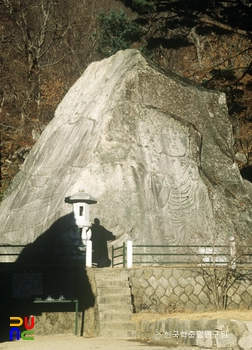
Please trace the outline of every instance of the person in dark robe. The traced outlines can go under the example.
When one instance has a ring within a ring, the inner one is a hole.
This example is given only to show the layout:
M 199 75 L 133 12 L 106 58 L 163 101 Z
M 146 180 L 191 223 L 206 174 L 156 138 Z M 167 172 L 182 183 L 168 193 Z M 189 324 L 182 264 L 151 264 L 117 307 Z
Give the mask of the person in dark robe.
M 107 241 L 115 240 L 116 236 L 111 232 L 107 230 L 102 226 L 101 227 L 100 222 L 98 218 L 95 218 L 93 223 L 90 229 L 92 233 L 91 237 L 93 254 L 92 255 L 92 262 L 97 264 L 98 269 L 99 268 L 104 267 L 108 267 L 111 265 L 111 261 L 108 256 L 108 252 Z

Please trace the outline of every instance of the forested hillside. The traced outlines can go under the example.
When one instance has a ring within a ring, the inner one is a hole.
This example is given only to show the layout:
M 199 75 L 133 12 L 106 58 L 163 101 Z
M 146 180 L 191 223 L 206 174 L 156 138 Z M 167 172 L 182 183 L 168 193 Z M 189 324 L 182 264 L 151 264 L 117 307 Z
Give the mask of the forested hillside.
M 252 2 L 245 0 L 215 1 L 209 0 L 155 0 L 151 1 L 139 0 L 0 0 L 0 120 L 1 142 L 1 197 L 42 131 L 52 118 L 56 107 L 70 87 L 79 77 L 91 62 L 112 55 L 118 50 L 132 47 L 140 50 L 163 69 L 170 69 L 210 89 L 216 89 L 227 93 L 230 120 L 233 125 L 235 139 L 234 148 L 236 159 L 245 177 L 251 179 L 252 159 L 252 65 L 251 61 L 252 45 Z

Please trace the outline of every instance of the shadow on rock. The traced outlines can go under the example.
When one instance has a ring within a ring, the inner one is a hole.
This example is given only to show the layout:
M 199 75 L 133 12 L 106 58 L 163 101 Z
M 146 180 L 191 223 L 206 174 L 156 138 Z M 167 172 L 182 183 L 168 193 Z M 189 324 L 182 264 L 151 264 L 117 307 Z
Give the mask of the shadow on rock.
M 60 331 L 59 326 L 55 317 L 56 313 L 62 313 L 75 312 L 76 300 L 78 300 L 78 309 L 82 314 L 82 323 L 79 328 L 85 330 L 84 317 L 85 310 L 93 306 L 95 300 L 86 271 L 85 264 L 85 250 L 74 218 L 74 214 L 71 213 L 60 218 L 45 232 L 32 243 L 28 244 L 22 251 L 14 263 L 0 263 L 0 302 L 1 318 L 0 325 L 1 329 L 0 336 L 0 342 L 6 341 L 10 340 L 10 317 L 19 317 L 23 318 L 30 315 L 40 316 L 46 312 L 46 317 L 50 317 L 49 321 L 51 330 L 56 333 Z M 64 313 L 65 322 L 59 325 L 64 332 L 64 328 L 69 331 L 69 327 L 74 330 L 73 318 L 69 317 L 69 321 Z M 20 325 L 18 328 L 20 332 L 25 330 L 24 325 Z M 42 327 L 39 332 L 42 334 L 47 330 Z

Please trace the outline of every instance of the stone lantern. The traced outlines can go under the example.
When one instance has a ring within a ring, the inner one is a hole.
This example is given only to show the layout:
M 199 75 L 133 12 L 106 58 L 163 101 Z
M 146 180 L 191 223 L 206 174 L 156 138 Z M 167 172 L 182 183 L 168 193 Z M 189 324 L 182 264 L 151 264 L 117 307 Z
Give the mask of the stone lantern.
M 79 230 L 83 243 L 86 244 L 87 240 L 89 240 L 91 235 L 91 231 L 87 232 L 86 232 L 89 226 L 90 228 L 89 211 L 89 205 L 97 203 L 97 199 L 88 194 L 83 191 L 78 192 L 73 195 L 68 197 L 65 197 L 65 202 L 68 203 L 73 204 L 73 208 L 76 224 L 79 228 Z
M 86 264 L 87 268 L 92 266 L 92 243 L 90 239 L 91 235 L 91 230 L 87 231 L 90 226 L 89 215 L 89 205 L 97 203 L 97 199 L 86 193 L 83 190 L 71 196 L 65 198 L 65 202 L 73 205 L 74 217 L 77 225 L 79 229 L 80 235 L 84 244 L 86 247 Z

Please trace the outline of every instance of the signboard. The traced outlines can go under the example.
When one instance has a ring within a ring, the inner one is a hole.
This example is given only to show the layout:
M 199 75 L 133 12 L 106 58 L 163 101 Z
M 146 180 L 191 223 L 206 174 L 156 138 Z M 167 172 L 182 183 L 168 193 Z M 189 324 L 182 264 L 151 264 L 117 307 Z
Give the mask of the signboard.
M 37 272 L 13 272 L 12 275 L 12 287 L 11 294 L 12 298 L 23 298 L 38 297 L 43 295 L 43 273 Z
M 24 299 L 28 301 L 40 300 L 67 299 L 67 300 L 78 299 L 78 270 L 72 269 L 68 267 L 56 266 L 44 267 L 46 266 L 34 267 L 30 266 L 26 269 L 14 264 L 5 264 L 5 268 L 0 268 L 0 291 L 4 295 L 9 297 L 14 300 L 22 300 Z

